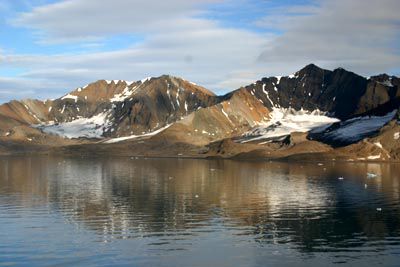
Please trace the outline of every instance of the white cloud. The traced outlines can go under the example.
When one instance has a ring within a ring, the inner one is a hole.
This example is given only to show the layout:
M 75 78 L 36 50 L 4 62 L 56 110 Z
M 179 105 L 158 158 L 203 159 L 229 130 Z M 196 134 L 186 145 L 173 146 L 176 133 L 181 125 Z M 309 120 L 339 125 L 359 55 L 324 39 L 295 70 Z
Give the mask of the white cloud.
M 58 87 L 61 94 L 70 89 L 98 79 L 117 79 L 138 80 L 147 76 L 155 76 L 166 74 L 181 76 L 214 90 L 222 89 L 226 90 L 236 88 L 247 83 L 251 79 L 239 79 L 233 75 L 239 69 L 253 72 L 252 80 L 256 79 L 263 74 L 261 64 L 257 62 L 258 55 L 267 44 L 268 39 L 258 34 L 236 29 L 227 29 L 220 27 L 214 22 L 202 19 L 180 18 L 180 23 L 192 26 L 187 28 L 182 27 L 172 28 L 168 31 L 155 32 L 142 42 L 129 48 L 114 51 L 79 54 L 45 55 L 17 55 L 9 54 L 3 60 L 7 66 L 30 68 L 30 70 L 21 75 L 24 79 L 41 80 L 39 81 L 49 80 L 54 83 L 58 82 L 64 85 L 68 83 L 69 87 Z M 224 87 L 228 85 L 233 87 Z
M 182 26 L 189 27 L 194 25 L 178 24 L 181 19 L 194 16 L 201 13 L 199 6 L 212 2 L 217 2 L 217 0 L 171 0 L 167 1 L 149 0 L 144 1 L 140 0 L 115 0 L 111 1 L 85 0 L 70 0 L 37 7 L 29 12 L 22 13 L 16 18 L 11 21 L 13 25 L 31 28 L 37 30 L 39 35 L 47 42 L 61 42 L 89 40 L 95 38 L 100 38 L 111 35 L 120 34 L 135 33 L 146 34 L 150 31 L 157 31 L 161 28 L 165 30 Z
M 37 54 L 15 54 L 2 51 L 0 66 L 18 67 L 27 71 L 9 80 L 0 79 L 0 93 L 14 89 L 31 88 L 26 93 L 30 96 L 42 98 L 61 95 L 74 88 L 99 79 L 117 79 L 138 80 L 144 77 L 170 74 L 186 78 L 220 93 L 248 84 L 266 75 L 289 74 L 311 62 L 330 68 L 341 66 L 367 75 L 388 71 L 400 65 L 398 43 L 399 38 L 398 19 L 399 2 L 394 0 L 320 1 L 318 6 L 293 6 L 268 10 L 268 16 L 254 23 L 258 26 L 283 31 L 280 35 L 256 32 L 243 29 L 224 27 L 217 21 L 206 18 L 205 5 L 219 0 L 182 0 L 160 1 L 119 0 L 107 1 L 88 0 L 70 0 L 33 8 L 30 12 L 23 13 L 12 20 L 14 26 L 31 28 L 36 31 L 42 43 L 78 42 L 90 46 L 94 44 L 101 49 L 103 40 L 118 34 L 141 36 L 140 40 L 123 49 L 115 49 L 107 52 L 65 53 L 55 55 Z M 4 92 L 0 99 L 5 99 Z
M 244 30 L 221 27 L 217 21 L 201 18 L 197 15 L 205 14 L 201 6 L 220 0 L 175 0 L 162 2 L 154 0 L 143 1 L 119 0 L 99 2 L 94 0 L 71 0 L 34 8 L 31 12 L 21 14 L 12 21 L 13 25 L 22 26 L 34 29 L 38 32 L 42 43 L 72 42 L 105 38 L 118 34 L 135 34 L 143 35 L 143 39 L 127 48 L 103 52 L 52 55 L 24 54 L 7 54 L 3 60 L 4 65 L 24 68 L 30 70 L 19 76 L 23 79 L 30 80 L 38 84 L 46 81 L 47 90 L 56 89 L 62 94 L 73 88 L 98 79 L 118 79 L 137 80 L 147 76 L 156 76 L 164 74 L 170 74 L 186 78 L 216 91 L 221 90 L 226 91 L 241 86 L 250 79 L 239 79 L 231 74 L 241 70 L 253 73 L 253 80 L 262 75 L 261 68 L 262 63 L 257 62 L 258 55 L 267 44 L 270 37 Z M 46 97 L 39 92 L 38 97 Z
M 38 82 L 34 80 L 17 78 L 8 78 L 0 77 L 0 103 L 16 99 L 36 98 L 38 94 L 37 92 L 41 92 L 43 96 L 46 96 L 50 98 L 54 96 L 54 91 L 50 89 L 52 87 L 45 81 Z M 49 90 L 43 89 L 47 87 Z
M 273 27 L 281 29 L 284 33 L 278 37 L 272 46 L 266 48 L 261 55 L 260 59 L 271 64 L 279 64 L 291 62 L 293 66 L 299 67 L 311 62 L 317 63 L 329 68 L 334 68 L 341 66 L 366 75 L 392 70 L 400 65 L 400 59 L 398 45 L 400 37 L 399 25 L 400 19 L 398 12 L 400 8 L 400 0 L 354 0 L 350 1 L 344 0 L 321 1 L 319 6 L 304 7 L 300 10 L 292 9 L 282 16 L 267 16 L 256 24 L 268 28 Z

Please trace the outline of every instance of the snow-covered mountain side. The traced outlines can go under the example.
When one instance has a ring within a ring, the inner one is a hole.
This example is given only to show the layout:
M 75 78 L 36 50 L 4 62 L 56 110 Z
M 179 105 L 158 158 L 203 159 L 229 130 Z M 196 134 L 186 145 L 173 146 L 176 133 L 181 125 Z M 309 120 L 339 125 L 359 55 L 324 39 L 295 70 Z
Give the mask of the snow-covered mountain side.
M 218 98 L 211 92 L 204 88 L 179 78 L 168 76 L 162 76 L 157 78 L 147 78 L 141 81 L 134 82 L 120 81 L 108 81 L 102 80 L 77 89 L 65 95 L 58 99 L 42 101 L 32 100 L 14 101 L 0 106 L 0 116 L 7 117 L 10 121 L 1 128 L 3 135 L 8 132 L 8 136 L 12 136 L 14 125 L 29 125 L 40 130 L 44 133 L 56 135 L 67 138 L 93 138 L 118 137 L 136 134 L 146 134 L 164 127 L 184 117 L 197 109 L 215 104 Z
M 323 69 L 311 64 L 291 75 L 282 77 L 269 77 L 221 96 L 217 96 L 207 89 L 180 78 L 166 75 L 133 82 L 118 80 L 109 81 L 101 80 L 79 88 L 57 99 L 44 101 L 34 100 L 11 101 L 0 106 L 0 153 L 22 148 L 27 151 L 29 147 L 62 147 L 66 150 L 114 151 L 117 146 L 119 151 L 126 150 L 123 154 L 145 153 L 151 149 L 153 155 L 221 156 L 225 157 L 257 155 L 261 157 L 285 157 L 292 154 L 315 153 L 325 153 L 333 151 L 347 151 L 342 147 L 355 147 L 357 143 L 379 137 L 388 126 L 399 127 L 400 79 L 386 74 L 366 78 L 340 68 L 333 71 Z M 379 158 L 375 155 L 375 159 L 396 159 L 398 152 L 391 150 Z M 392 140 L 385 139 L 380 148 L 385 150 L 385 142 L 399 142 L 394 131 Z M 364 159 L 373 160 L 364 154 Z

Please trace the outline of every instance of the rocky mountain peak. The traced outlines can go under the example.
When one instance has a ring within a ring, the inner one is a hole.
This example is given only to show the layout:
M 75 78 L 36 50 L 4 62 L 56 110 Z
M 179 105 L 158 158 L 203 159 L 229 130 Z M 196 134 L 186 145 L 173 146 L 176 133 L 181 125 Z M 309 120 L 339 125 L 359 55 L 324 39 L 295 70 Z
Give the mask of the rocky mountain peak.
M 58 99 L 47 101 L 30 100 L 10 102 L 0 106 L 0 135 L 7 139 L 27 137 L 25 141 L 33 138 L 27 134 L 26 129 L 45 140 L 47 135 L 71 138 L 107 139 L 112 142 L 163 133 L 160 140 L 171 140 L 199 145 L 203 145 L 226 138 L 234 140 L 243 140 L 243 135 L 250 132 L 250 140 L 277 141 L 294 131 L 306 132 L 318 125 L 329 125 L 334 122 L 334 127 L 328 128 L 329 132 L 312 136 L 328 143 L 337 142 L 336 135 L 343 128 L 342 124 L 359 117 L 360 124 L 372 117 L 378 117 L 379 127 L 375 127 L 373 131 L 367 130 L 362 138 L 376 132 L 396 114 L 392 112 L 400 107 L 399 78 L 383 74 L 368 79 L 341 68 L 332 71 L 310 64 L 293 74 L 288 76 L 265 77 L 249 85 L 222 96 L 217 96 L 207 89 L 184 79 L 170 75 L 162 75 L 158 77 L 150 77 L 137 81 L 113 80 L 100 80 L 78 88 Z
M 301 77 L 308 76 L 319 76 L 324 72 L 328 72 L 328 71 L 323 69 L 316 65 L 312 63 L 305 66 L 305 67 L 295 73 L 295 76 Z

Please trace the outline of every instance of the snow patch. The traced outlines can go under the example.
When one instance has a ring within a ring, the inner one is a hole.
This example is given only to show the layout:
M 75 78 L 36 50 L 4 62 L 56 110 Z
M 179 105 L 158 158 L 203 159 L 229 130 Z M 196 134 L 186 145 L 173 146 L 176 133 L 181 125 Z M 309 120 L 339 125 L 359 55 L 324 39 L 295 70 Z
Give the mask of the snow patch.
M 232 125 L 234 124 L 229 117 L 229 116 L 222 107 L 221 110 L 223 114 Z
M 262 85 L 262 89 L 264 93 L 264 95 L 265 93 L 268 100 L 269 100 L 272 106 L 274 106 L 274 104 L 270 98 L 268 92 L 265 90 L 266 84 L 264 84 Z
M 396 141 L 397 140 L 400 138 L 400 132 L 396 132 L 396 134 L 395 132 L 393 137 Z
M 180 107 L 179 98 L 180 88 L 179 88 L 176 93 L 176 102 L 178 106 L 179 109 Z
M 380 142 L 376 142 L 373 144 L 381 149 L 383 149 L 383 147 L 381 143 Z
M 392 78 L 388 79 L 382 82 L 380 82 L 381 84 L 389 87 L 393 87 L 394 85 L 392 83 L 391 79 Z
M 143 79 L 141 81 L 142 84 L 152 79 L 154 77 L 147 77 Z
M 131 96 L 135 91 L 137 87 L 130 88 L 127 86 L 121 93 L 117 94 L 115 94 L 113 98 L 110 99 L 110 102 L 122 102 L 127 98 Z
M 78 99 L 78 96 L 73 95 L 69 94 L 66 95 L 61 98 L 62 100 L 67 99 L 73 99 L 75 102 L 76 103 Z
M 114 143 L 115 143 L 127 140 L 139 138 L 144 137 L 148 137 L 153 136 L 163 131 L 172 125 L 173 124 L 168 124 L 168 125 L 157 130 L 149 133 L 147 133 L 140 135 L 134 135 L 122 137 L 117 138 L 113 138 L 106 141 L 103 143 L 109 143 L 107 144 Z
M 381 154 L 377 155 L 369 156 L 367 158 L 370 160 L 380 159 L 381 158 Z

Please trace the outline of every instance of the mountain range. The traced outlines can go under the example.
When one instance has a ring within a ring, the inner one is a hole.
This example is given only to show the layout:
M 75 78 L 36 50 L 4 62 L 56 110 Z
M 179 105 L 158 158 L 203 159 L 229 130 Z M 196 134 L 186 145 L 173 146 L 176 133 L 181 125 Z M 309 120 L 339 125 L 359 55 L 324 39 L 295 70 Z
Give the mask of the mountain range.
M 167 75 L 147 78 L 140 81 L 100 80 L 77 89 L 57 99 L 44 101 L 30 99 L 10 102 L 0 105 L 0 154 L 41 153 L 53 154 L 58 153 L 77 155 L 154 156 L 161 157 L 214 157 L 244 159 L 333 160 L 362 161 L 400 161 L 400 78 L 383 74 L 366 78 L 341 68 L 332 71 L 310 64 L 290 76 L 266 77 L 224 95 L 218 96 L 208 89 L 180 78 Z

